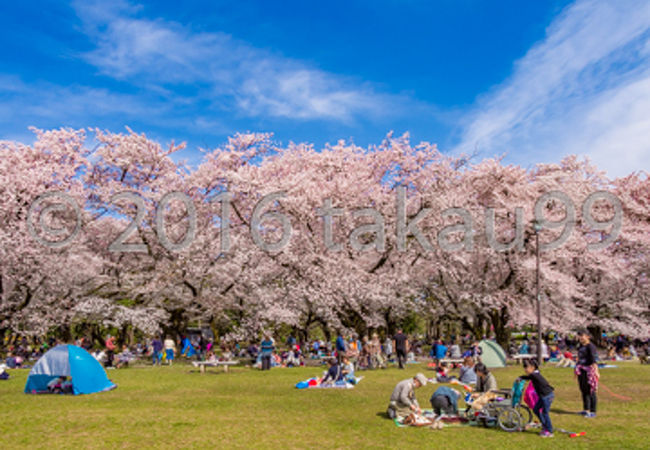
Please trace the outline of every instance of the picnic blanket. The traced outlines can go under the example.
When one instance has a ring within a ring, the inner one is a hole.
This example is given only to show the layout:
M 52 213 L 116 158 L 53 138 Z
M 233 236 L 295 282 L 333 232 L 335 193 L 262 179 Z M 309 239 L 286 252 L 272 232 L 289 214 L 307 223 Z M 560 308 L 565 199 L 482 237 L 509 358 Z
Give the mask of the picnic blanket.
M 348 381 L 342 380 L 334 383 L 330 383 L 322 385 L 319 378 L 311 378 L 297 383 L 295 387 L 299 389 L 306 389 L 311 388 L 326 389 L 330 388 L 337 389 L 351 389 L 355 387 L 364 377 L 356 377 L 354 383 Z
M 430 409 L 422 410 L 422 414 L 417 414 L 413 413 L 408 416 L 394 419 L 393 420 L 396 426 L 401 427 L 407 427 L 411 426 L 418 427 L 429 427 L 433 429 L 440 429 L 444 426 L 455 426 L 468 425 L 469 423 L 468 419 L 463 417 L 442 415 L 438 416 Z

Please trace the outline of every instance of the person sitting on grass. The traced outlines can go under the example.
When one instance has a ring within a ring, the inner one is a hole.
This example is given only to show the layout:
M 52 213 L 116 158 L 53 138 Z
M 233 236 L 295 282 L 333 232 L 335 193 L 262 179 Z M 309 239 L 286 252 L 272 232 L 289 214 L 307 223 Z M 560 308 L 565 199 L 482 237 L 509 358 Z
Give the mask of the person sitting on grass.
M 293 349 L 289 349 L 285 362 L 285 367 L 298 367 L 302 365 L 302 355 L 299 349 L 299 345 L 294 345 Z
M 232 360 L 233 356 L 233 354 L 229 346 L 226 345 L 223 349 L 222 351 L 220 360 L 223 361 L 228 361 Z
M 458 381 L 463 384 L 470 385 L 476 384 L 477 380 L 477 376 L 474 367 L 475 365 L 473 357 L 469 356 L 464 358 L 464 362 L 460 368 Z
M 13 369 L 17 368 L 18 363 L 17 365 L 16 357 L 13 356 L 12 352 L 8 352 L 7 355 L 5 362 L 6 366 L 9 368 Z
M 567 350 L 563 353 L 561 353 L 557 363 L 556 362 L 556 367 L 560 367 L 562 368 L 567 367 L 571 367 L 571 368 L 575 367 L 575 363 L 573 359 L 573 356 L 571 352 Z
M 482 362 L 475 365 L 475 372 L 477 376 L 477 381 L 475 389 L 470 397 L 472 400 L 471 405 L 467 407 L 477 411 L 481 409 L 492 399 L 496 397 L 495 391 L 498 389 L 496 378 L 494 376 Z
M 646 344 L 641 347 L 639 354 L 639 359 L 641 364 L 649 364 L 650 362 L 650 347 L 648 343 L 644 343 Z
M 439 416 L 442 414 L 447 415 L 458 415 L 458 400 L 461 395 L 459 391 L 445 386 L 441 386 L 435 391 L 430 399 L 430 402 L 435 414 Z
M 135 359 L 135 356 L 125 344 L 122 351 L 117 357 L 117 361 L 118 359 L 116 366 L 117 369 L 125 367 L 128 367 L 129 362 Z
M 7 367 L 5 364 L 0 364 L 0 380 L 7 380 L 10 378 L 8 372 L 6 371 Z
M 477 376 L 477 381 L 475 391 L 473 396 L 477 396 L 483 393 L 487 393 L 498 389 L 496 378 L 494 376 L 483 363 L 479 363 L 475 365 L 474 369 Z
M 342 380 L 344 375 L 342 370 L 336 358 L 331 358 L 329 361 L 330 366 L 327 372 L 321 381 L 321 385 L 330 385 Z
M 355 375 L 354 365 L 348 357 L 344 357 L 343 360 L 342 372 L 344 380 L 352 384 L 356 384 L 357 382 Z
M 440 363 L 440 364 L 436 370 L 436 381 L 440 383 L 445 383 L 449 382 L 453 379 L 452 378 L 449 374 L 450 369 L 447 364 L 447 363 L 442 362 L 444 363 Z
M 68 380 L 68 376 L 60 376 L 50 381 L 47 385 L 48 391 L 55 394 L 67 394 L 72 393 L 72 381 Z
M 533 412 L 537 415 L 542 425 L 541 437 L 553 437 L 553 428 L 549 414 L 550 408 L 554 398 L 554 389 L 541 374 L 538 368 L 537 361 L 533 360 L 524 361 L 524 368 L 526 375 L 520 376 L 519 379 L 526 380 L 530 380 L 539 398 L 533 408 Z
M 392 419 L 400 419 L 414 413 L 421 414 L 421 410 L 419 405 L 415 396 L 415 390 L 426 385 L 427 379 L 421 372 L 413 377 L 402 381 L 397 384 L 392 393 L 387 411 L 387 415 Z

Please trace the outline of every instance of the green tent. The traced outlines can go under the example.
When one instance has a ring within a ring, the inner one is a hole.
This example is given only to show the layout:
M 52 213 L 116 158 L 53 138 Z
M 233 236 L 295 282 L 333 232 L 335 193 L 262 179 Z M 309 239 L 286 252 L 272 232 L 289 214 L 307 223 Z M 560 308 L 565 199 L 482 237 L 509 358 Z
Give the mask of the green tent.
M 502 347 L 497 343 L 493 341 L 487 340 L 483 340 L 478 344 L 482 351 L 481 357 L 481 361 L 489 368 L 502 367 L 506 367 L 506 354 Z

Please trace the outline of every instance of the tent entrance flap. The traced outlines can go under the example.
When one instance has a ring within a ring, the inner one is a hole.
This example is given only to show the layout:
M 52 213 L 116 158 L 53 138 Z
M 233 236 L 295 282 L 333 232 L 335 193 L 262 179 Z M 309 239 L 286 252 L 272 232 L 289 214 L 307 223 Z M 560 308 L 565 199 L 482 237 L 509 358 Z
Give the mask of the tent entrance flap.
M 28 377 L 28 379 L 25 388 L 25 393 L 35 393 L 48 392 L 48 383 L 54 379 L 58 378 L 61 375 L 32 375 Z

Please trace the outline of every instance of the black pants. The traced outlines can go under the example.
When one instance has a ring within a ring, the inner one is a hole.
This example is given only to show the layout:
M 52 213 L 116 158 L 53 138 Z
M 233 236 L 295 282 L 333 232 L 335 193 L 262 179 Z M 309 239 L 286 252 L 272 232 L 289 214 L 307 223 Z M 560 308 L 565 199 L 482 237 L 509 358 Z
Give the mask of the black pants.
M 270 369 L 271 361 L 271 355 L 263 355 L 262 358 L 262 370 L 268 370 Z
M 114 355 L 114 351 L 112 350 L 107 350 L 106 355 L 105 367 L 112 367 L 113 365 Z
M 430 401 L 433 409 L 436 415 L 440 415 L 442 411 L 445 414 L 450 415 L 454 412 L 450 401 L 448 397 L 444 395 L 437 395 L 431 397 Z
M 588 375 L 586 371 L 582 370 L 578 378 L 580 390 L 582 395 L 583 405 L 583 410 L 588 411 L 594 413 L 596 412 L 597 400 L 596 392 L 591 392 L 591 387 L 588 380 Z
M 401 369 L 405 368 L 404 367 L 403 365 L 406 360 L 406 350 L 404 349 L 399 349 L 399 347 L 396 351 L 399 367 Z

